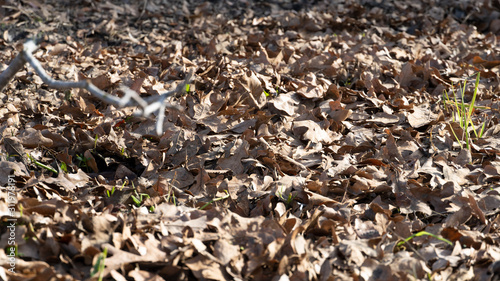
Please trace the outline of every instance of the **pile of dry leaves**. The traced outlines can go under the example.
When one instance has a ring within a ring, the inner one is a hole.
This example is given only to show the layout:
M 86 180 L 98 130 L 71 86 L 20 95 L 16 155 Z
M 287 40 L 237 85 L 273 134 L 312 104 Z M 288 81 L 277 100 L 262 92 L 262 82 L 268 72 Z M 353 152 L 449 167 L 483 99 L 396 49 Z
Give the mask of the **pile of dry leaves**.
M 184 111 L 168 110 L 162 136 L 155 135 L 155 120 L 133 116 L 134 108 L 118 109 L 101 102 L 82 90 L 57 91 L 46 86 L 30 67 L 25 67 L 0 95 L 1 167 L 0 218 L 0 280 L 149 280 L 486 280 L 500 277 L 500 189 L 500 105 L 499 101 L 500 5 L 499 0 L 419 0 L 269 1 L 127 0 L 1 0 L 0 71 L 5 70 L 27 37 L 38 36 L 42 43 L 34 55 L 53 78 L 60 80 L 90 80 L 99 88 L 120 97 L 120 85 L 126 85 L 146 98 L 175 88 L 190 70 L 195 70 L 195 80 L 182 95 L 170 99 Z M 462 103 L 470 108 L 467 126 L 457 120 Z M 471 128 L 480 129 L 485 123 L 482 137 L 476 137 Z M 476 88 L 473 81 L 479 72 L 480 78 Z

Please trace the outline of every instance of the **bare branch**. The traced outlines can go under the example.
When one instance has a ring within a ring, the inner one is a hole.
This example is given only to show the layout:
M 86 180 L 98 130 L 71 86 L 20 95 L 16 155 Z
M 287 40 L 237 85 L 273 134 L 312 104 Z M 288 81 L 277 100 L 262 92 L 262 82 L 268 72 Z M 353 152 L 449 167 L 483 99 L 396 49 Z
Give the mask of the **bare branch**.
M 25 61 L 23 57 L 19 55 L 10 63 L 10 64 L 7 69 L 0 74 L 0 91 L 2 91 L 7 84 L 12 80 L 17 72 L 19 72 L 25 63 Z
M 41 64 L 32 54 L 38 47 L 34 40 L 28 40 L 24 45 L 23 51 L 14 59 L 6 70 L 0 74 L 0 91 L 12 80 L 17 72 L 20 71 L 25 63 L 29 63 L 33 68 L 37 75 L 39 75 L 43 82 L 50 87 L 58 89 L 70 89 L 75 88 L 86 89 L 94 96 L 109 104 L 119 107 L 139 106 L 134 115 L 147 117 L 154 113 L 157 117 L 156 133 L 161 136 L 165 111 L 167 108 L 171 109 L 182 110 L 179 106 L 168 103 L 167 98 L 181 94 L 185 91 L 186 85 L 192 81 L 194 71 L 192 68 L 183 82 L 177 86 L 175 90 L 163 93 L 157 96 L 154 96 L 143 99 L 138 93 L 127 87 L 123 86 L 119 89 L 125 94 L 121 98 L 109 94 L 99 89 L 89 81 L 59 81 L 52 78 L 47 74 Z

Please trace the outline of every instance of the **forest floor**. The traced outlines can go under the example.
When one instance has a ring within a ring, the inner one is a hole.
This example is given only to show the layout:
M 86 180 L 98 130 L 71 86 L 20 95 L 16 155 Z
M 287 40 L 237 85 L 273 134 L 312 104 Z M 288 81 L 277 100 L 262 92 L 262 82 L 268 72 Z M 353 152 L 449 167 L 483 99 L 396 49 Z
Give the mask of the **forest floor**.
M 113 108 L 79 89 L 51 90 L 27 65 L 0 94 L 0 130 L 1 136 L 0 191 L 0 280 L 251 280 L 499 280 L 500 276 L 500 81 L 500 2 L 496 0 L 431 0 L 259 1 L 73 0 L 1 0 L 0 71 L 5 70 L 28 37 L 38 36 L 41 46 L 34 54 L 49 75 L 58 80 L 88 80 L 112 95 L 121 96 L 120 85 L 128 86 L 144 97 L 154 96 L 176 87 L 192 69 L 196 76 L 184 93 L 168 101 L 182 109 L 167 111 L 161 137 L 155 134 L 156 119 L 134 116 L 134 108 Z

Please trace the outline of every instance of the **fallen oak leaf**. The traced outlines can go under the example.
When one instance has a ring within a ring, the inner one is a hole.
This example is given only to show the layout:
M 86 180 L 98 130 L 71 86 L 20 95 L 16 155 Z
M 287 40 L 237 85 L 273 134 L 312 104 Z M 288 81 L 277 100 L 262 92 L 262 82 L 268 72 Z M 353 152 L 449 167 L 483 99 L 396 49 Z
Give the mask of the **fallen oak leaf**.
M 14 137 L 5 137 L 3 141 L 4 141 L 4 145 L 5 149 L 8 154 L 8 157 L 14 157 L 17 161 L 21 162 L 25 165 L 27 166 L 29 162 L 28 161 L 22 145 L 20 140 L 18 138 Z
M 484 212 L 480 209 L 478 204 L 473 195 L 468 191 L 463 191 L 467 194 L 463 194 L 467 196 L 466 198 L 464 195 L 463 199 L 465 199 L 467 203 L 468 203 L 472 210 L 472 214 L 474 214 L 484 225 L 486 222 L 486 218 Z
M 264 93 L 264 89 L 262 88 L 261 83 L 254 71 L 247 71 L 240 81 L 240 85 L 247 90 L 247 97 L 249 98 L 250 102 L 249 101 L 250 106 L 254 106 L 260 109 L 265 105 L 266 101 L 266 97 Z
M 475 56 L 473 59 L 473 64 L 478 64 L 483 66 L 488 69 L 494 68 L 495 67 L 499 65 L 500 65 L 500 60 L 496 60 L 490 61 L 485 60 L 478 56 Z
M 329 144 L 333 142 L 331 137 L 326 130 L 322 129 L 317 123 L 311 120 L 304 120 L 302 121 L 294 121 L 292 126 L 292 130 L 295 135 L 299 136 L 302 140 L 311 141 L 314 143 L 320 143 Z
M 96 173 L 99 171 L 98 168 L 96 161 L 90 150 L 86 150 L 84 153 L 84 157 L 85 159 L 84 161 L 87 166 L 88 167 L 89 167 Z
M 41 204 L 43 205 L 33 206 L 35 207 L 30 207 L 23 209 L 23 212 L 27 214 L 31 214 L 31 213 L 35 212 L 42 215 L 49 216 L 53 216 L 56 210 L 57 209 L 55 205 Z
M 108 243 L 101 244 L 101 249 L 107 248 L 109 253 L 112 256 L 105 259 L 105 267 L 103 276 L 106 276 L 112 270 L 117 270 L 121 265 L 139 262 L 156 262 L 163 261 L 166 257 L 166 253 L 164 253 L 165 256 L 162 258 L 157 255 L 156 250 L 155 253 L 156 255 L 138 255 L 130 253 L 119 249 Z
M 308 198 L 307 199 L 308 203 L 313 205 L 314 206 L 318 206 L 325 205 L 330 207 L 335 204 L 339 204 L 340 202 L 337 201 L 330 198 L 326 196 L 321 195 L 317 193 L 308 191 L 304 191 Z

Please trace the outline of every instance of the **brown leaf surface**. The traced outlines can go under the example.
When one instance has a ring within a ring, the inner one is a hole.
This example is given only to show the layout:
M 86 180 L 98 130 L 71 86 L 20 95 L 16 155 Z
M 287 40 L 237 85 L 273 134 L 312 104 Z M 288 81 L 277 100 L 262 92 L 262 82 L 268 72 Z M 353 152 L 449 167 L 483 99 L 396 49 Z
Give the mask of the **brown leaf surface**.
M 196 76 L 187 90 L 167 100 L 183 110 L 166 110 L 161 137 L 155 134 L 156 116 L 146 118 L 133 115 L 135 108 L 114 108 L 77 89 L 61 90 L 49 88 L 29 66 L 22 69 L 0 94 L 0 212 L 3 223 L 0 232 L 0 280 L 98 280 L 91 272 L 103 261 L 103 280 L 481 280 L 496 280 L 500 275 L 500 167 L 499 52 L 499 4 L 498 0 L 475 1 L 360 1 L 200 1 L 119 1 L 3 0 L 0 6 L 2 21 L 0 68 L 3 72 L 21 50 L 25 37 L 41 34 L 39 49 L 33 53 L 50 76 L 59 80 L 87 80 L 114 96 L 121 96 L 120 86 L 125 85 L 145 97 L 154 97 L 179 85 L 192 68 Z M 462 127 L 455 106 L 472 102 L 476 73 L 480 79 L 471 120 L 477 131 L 486 124 L 482 138 Z M 403 244 L 398 243 L 423 230 L 449 240 L 453 245 L 428 235 L 415 236 Z M 467 131 L 471 137 L 470 149 L 463 145 Z M 27 153 L 38 162 L 28 161 Z M 15 256 L 15 269 L 9 262 Z

